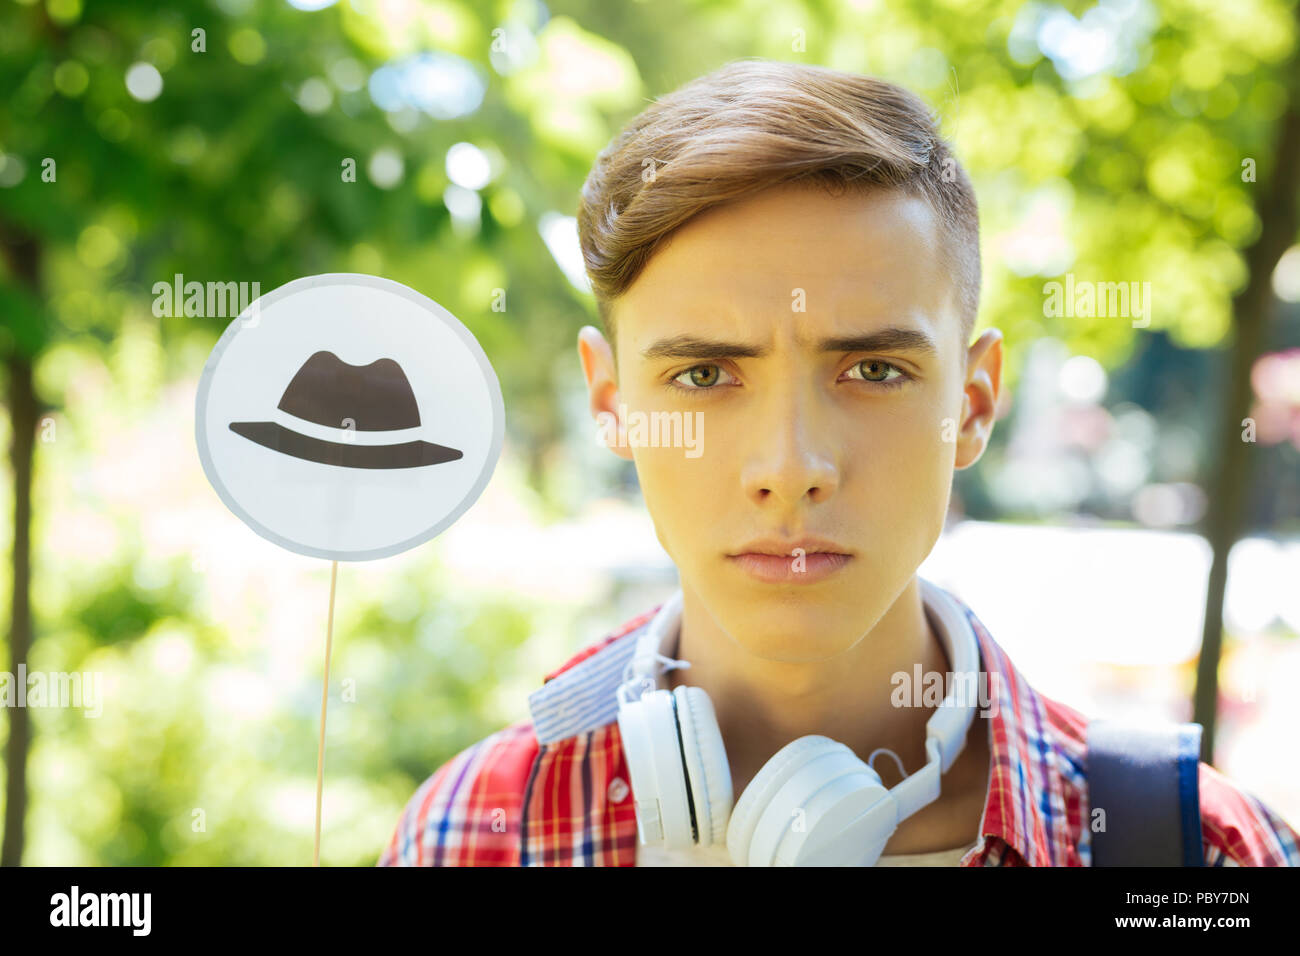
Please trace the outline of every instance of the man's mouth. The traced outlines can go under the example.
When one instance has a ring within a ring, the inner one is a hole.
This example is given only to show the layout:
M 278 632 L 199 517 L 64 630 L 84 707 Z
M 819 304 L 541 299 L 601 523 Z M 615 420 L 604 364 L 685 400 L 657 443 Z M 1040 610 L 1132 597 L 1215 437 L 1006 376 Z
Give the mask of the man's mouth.
M 811 584 L 828 578 L 853 560 L 851 550 L 828 539 L 806 537 L 792 540 L 763 539 L 750 542 L 727 555 L 727 560 L 750 577 L 765 583 Z

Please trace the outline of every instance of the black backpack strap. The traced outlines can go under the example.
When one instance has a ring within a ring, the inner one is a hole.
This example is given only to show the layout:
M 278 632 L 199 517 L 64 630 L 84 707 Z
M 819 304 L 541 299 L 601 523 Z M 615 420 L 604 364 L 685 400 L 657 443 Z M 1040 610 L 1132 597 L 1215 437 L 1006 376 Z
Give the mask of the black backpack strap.
M 1096 829 L 1091 813 L 1085 823 L 1091 831 L 1091 862 L 1093 866 L 1204 866 L 1198 783 L 1202 726 L 1196 723 L 1135 724 L 1105 719 L 1092 719 L 1087 728 L 1087 778 L 1090 808 L 1105 810 L 1105 830 Z

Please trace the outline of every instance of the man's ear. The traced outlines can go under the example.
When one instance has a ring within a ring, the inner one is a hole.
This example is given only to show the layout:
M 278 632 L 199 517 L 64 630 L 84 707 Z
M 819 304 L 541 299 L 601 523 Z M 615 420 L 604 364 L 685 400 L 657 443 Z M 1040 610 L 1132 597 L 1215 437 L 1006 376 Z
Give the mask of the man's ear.
M 627 424 L 618 419 L 619 396 L 614 358 L 609 343 L 598 329 L 588 325 L 581 329 L 578 336 L 578 351 L 589 393 L 589 408 L 600 429 L 606 445 L 618 456 L 632 461 L 631 451 L 626 443 L 618 440 Z
M 988 443 L 996 416 L 1001 391 L 1002 335 L 999 330 L 990 328 L 970 347 L 967 362 L 967 376 L 964 388 L 962 418 L 957 438 L 955 464 L 956 469 L 965 469 L 976 463 L 982 455 Z

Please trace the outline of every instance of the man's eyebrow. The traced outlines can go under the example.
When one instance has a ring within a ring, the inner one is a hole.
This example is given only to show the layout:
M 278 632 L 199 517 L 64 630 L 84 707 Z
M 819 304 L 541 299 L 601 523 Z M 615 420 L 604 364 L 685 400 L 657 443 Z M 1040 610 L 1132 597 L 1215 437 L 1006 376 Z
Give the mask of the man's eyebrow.
M 731 342 L 682 334 L 659 340 L 642 351 L 643 358 L 714 359 L 764 357 L 770 352 L 768 346 Z M 818 349 L 823 352 L 846 352 L 875 351 L 936 353 L 936 347 L 932 338 L 924 331 L 897 327 L 890 327 L 873 332 L 822 339 Z
M 928 333 L 918 329 L 889 327 L 872 333 L 825 339 L 821 341 L 821 351 L 838 352 L 878 351 L 901 352 L 920 352 L 933 354 L 937 352 L 935 343 Z

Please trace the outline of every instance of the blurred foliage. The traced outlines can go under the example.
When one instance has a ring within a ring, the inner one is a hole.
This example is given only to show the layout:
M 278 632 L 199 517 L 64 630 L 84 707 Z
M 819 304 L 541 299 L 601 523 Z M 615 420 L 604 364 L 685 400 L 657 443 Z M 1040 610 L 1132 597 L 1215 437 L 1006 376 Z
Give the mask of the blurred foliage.
M 178 0 L 169 4 L 27 0 L 0 9 L 0 228 L 36 239 L 44 257 L 39 296 L 0 274 L 0 351 L 37 355 L 38 385 L 76 450 L 46 453 L 67 471 L 113 455 L 91 423 L 57 417 L 70 395 L 114 395 L 96 414 L 143 420 L 171 382 L 192 380 L 229 317 L 152 316 L 152 286 L 179 273 L 200 281 L 259 281 L 264 292 L 300 276 L 341 270 L 383 274 L 440 301 L 474 332 L 495 365 L 505 394 L 510 441 L 524 456 L 541 504 L 560 514 L 580 500 L 572 474 L 557 466 L 568 436 L 566 403 L 578 380 L 574 333 L 596 315 L 590 296 L 565 277 L 543 235 L 550 223 L 562 242 L 581 184 L 598 149 L 652 98 L 737 56 L 764 56 L 875 74 L 906 84 L 934 105 L 980 195 L 985 276 L 980 322 L 1007 333 L 1007 384 L 1015 387 L 1024 344 L 1049 335 L 1115 371 L 1156 340 L 1187 349 L 1214 346 L 1228 329 L 1230 297 L 1245 281 L 1240 251 L 1260 229 L 1242 161 L 1255 161 L 1262 182 L 1295 41 L 1294 1 L 1023 4 L 1014 0 L 916 0 L 894 3 L 769 0 L 406 2 L 348 0 L 311 12 L 280 2 Z M 78 492 L 38 470 L 37 668 L 102 671 L 122 702 L 91 722 L 77 711 L 36 711 L 29 829 L 31 862 L 275 864 L 302 858 L 310 842 L 318 684 L 269 685 L 270 659 L 224 631 L 187 562 L 120 549 L 108 571 L 76 563 L 78 529 L 39 541 Z M 538 609 L 441 591 L 434 566 L 343 606 L 333 673 L 356 681 L 357 702 L 343 702 L 333 680 L 324 861 L 371 864 L 415 785 L 452 754 L 500 726 L 508 715 L 501 687 L 532 687 L 538 667 L 521 657 Z M 1071 271 L 1081 280 L 1150 280 L 1157 293 L 1149 330 L 1135 331 L 1127 320 L 1044 317 L 1042 283 Z M 471 143 L 491 161 L 491 179 L 475 191 L 451 183 L 445 157 L 455 143 Z M 1072 22 L 1110 28 L 1109 60 L 1068 46 Z M 1210 390 L 1190 390 L 1180 416 L 1194 423 Z M 162 92 L 142 101 L 127 89 L 132 70 L 137 86 L 158 77 Z M 138 458 L 132 467 L 166 470 L 166 461 Z M 58 179 L 43 182 L 44 159 L 54 159 Z M 356 182 L 340 176 L 346 159 L 356 160 Z M 989 501 L 972 473 L 971 501 Z M 247 713 L 232 715 L 231 700 L 248 697 Z
M 100 644 L 106 645 L 142 637 L 158 619 L 184 615 L 191 606 L 190 596 L 174 584 L 165 590 L 141 588 L 132 580 L 134 567 L 141 557 L 136 555 L 131 564 L 114 569 L 106 580 L 91 585 L 81 599 L 66 608 L 65 615 L 69 624 L 82 628 Z

